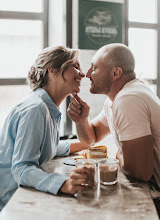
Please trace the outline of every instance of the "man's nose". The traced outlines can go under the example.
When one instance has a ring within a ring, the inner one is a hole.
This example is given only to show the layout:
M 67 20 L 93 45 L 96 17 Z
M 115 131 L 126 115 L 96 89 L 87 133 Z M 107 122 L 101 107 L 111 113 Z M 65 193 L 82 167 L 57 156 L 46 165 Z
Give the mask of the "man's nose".
M 86 77 L 89 78 L 91 77 L 92 69 L 93 68 L 89 68 L 89 70 L 87 72 Z

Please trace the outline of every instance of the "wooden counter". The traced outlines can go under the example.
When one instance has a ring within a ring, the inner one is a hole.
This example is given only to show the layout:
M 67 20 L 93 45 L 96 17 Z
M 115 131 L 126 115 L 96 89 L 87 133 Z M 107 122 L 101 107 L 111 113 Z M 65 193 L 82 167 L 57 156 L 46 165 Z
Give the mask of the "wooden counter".
M 112 220 L 130 220 L 134 219 L 138 220 L 140 219 L 151 220 L 149 219 L 157 220 L 159 219 L 153 202 L 150 194 L 148 184 L 136 181 L 126 178 L 123 173 L 119 169 L 118 176 L 118 183 L 114 185 L 110 186 L 104 186 L 98 183 L 95 188 L 84 192 L 78 193 L 74 196 L 66 195 L 62 194 L 57 196 L 47 193 L 40 192 L 35 190 L 35 189 L 20 187 L 13 196 L 6 206 L 2 211 L 0 215 L 0 220 L 42 220 L 40 219 L 47 220 L 65 220 L 63 219 L 78 220 L 82 219 L 85 220 L 105 220 L 103 219 Z M 57 158 L 45 164 L 42 169 L 49 173 L 52 172 L 59 172 L 68 176 L 75 167 L 63 164 L 64 158 Z

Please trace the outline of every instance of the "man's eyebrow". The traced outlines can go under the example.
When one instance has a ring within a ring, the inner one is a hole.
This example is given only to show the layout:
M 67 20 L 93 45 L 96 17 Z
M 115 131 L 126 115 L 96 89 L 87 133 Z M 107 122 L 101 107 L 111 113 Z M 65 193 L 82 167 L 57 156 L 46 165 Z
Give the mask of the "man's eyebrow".
M 79 66 L 81 65 L 77 62 L 74 63 L 77 64 Z

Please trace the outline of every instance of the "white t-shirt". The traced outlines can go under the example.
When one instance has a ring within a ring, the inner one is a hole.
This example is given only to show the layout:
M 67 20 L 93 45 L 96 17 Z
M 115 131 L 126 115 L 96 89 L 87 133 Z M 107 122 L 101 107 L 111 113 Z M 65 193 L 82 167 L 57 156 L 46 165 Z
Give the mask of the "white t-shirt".
M 134 79 L 126 84 L 115 97 L 113 102 L 107 98 L 104 104 L 103 110 L 101 112 L 97 117 L 102 123 L 110 128 L 111 133 L 114 138 L 116 142 L 118 147 L 121 148 L 120 141 L 126 141 L 134 139 L 152 134 L 154 146 L 153 151 L 154 151 L 153 155 L 154 159 L 154 177 L 159 187 L 160 187 L 160 99 L 142 82 L 137 79 Z

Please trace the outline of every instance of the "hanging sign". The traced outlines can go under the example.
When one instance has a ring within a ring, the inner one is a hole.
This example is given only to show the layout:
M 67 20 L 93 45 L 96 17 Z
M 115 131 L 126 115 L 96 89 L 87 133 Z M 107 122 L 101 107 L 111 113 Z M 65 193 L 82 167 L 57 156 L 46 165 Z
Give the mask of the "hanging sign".
M 120 3 L 107 2 L 101 1 L 83 0 L 79 0 L 79 37 L 78 42 L 80 50 L 81 49 L 98 49 L 102 46 L 106 44 L 113 43 L 122 43 L 122 4 Z

